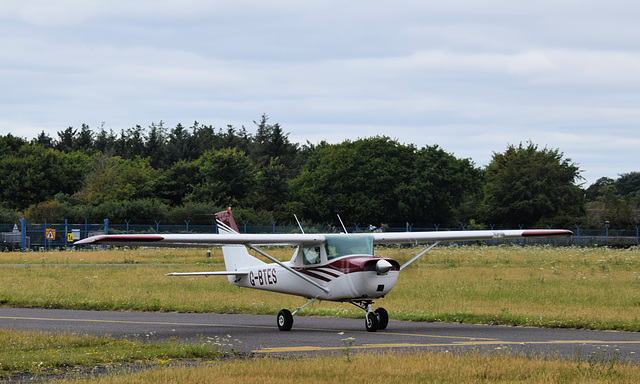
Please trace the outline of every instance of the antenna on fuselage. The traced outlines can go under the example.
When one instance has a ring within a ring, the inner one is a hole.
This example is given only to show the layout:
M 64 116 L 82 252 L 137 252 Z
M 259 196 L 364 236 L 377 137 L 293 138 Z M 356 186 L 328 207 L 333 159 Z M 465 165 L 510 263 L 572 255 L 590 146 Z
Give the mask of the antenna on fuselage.
M 337 214 L 337 216 L 341 224 L 345 234 L 349 233 L 348 232 L 339 214 Z
M 298 225 L 301 230 L 302 234 L 305 234 L 304 230 L 300 222 L 295 214 L 294 213 L 294 217 Z

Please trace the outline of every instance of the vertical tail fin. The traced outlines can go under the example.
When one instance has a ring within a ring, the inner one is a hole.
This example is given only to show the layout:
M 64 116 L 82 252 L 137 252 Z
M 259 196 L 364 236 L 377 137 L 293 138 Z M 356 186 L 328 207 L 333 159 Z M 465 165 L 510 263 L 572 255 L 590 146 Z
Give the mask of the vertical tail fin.
M 242 245 L 227 245 L 222 247 L 225 264 L 226 271 L 236 271 L 246 267 L 265 264 L 266 263 L 250 255 L 246 247 Z
M 218 225 L 220 230 L 227 233 L 239 233 L 239 231 L 231 212 L 231 208 L 228 206 L 227 210 L 219 212 L 215 214 L 216 221 Z
M 247 267 L 266 264 L 266 263 L 250 255 L 247 249 L 244 245 L 227 245 L 222 247 L 226 271 L 237 271 Z M 239 234 L 238 228 L 232 215 L 230 207 L 226 211 L 222 211 L 215 214 L 217 224 L 219 231 L 230 234 Z M 229 281 L 234 284 L 238 281 L 233 276 L 229 276 Z

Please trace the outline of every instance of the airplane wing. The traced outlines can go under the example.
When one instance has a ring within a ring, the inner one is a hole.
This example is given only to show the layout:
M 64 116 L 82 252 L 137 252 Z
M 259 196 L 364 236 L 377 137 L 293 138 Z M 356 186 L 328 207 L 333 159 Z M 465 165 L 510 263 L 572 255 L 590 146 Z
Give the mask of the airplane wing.
M 192 247 L 218 245 L 230 245 L 234 244 L 245 245 L 307 245 L 319 244 L 324 241 L 324 235 L 310 234 L 171 234 L 149 235 L 138 235 L 129 234 L 125 235 L 100 235 L 91 237 L 75 242 L 74 245 L 109 245 L 132 246 L 146 246 L 157 247 L 161 246 L 184 247 Z
M 325 236 L 321 234 L 170 234 L 148 235 L 134 235 L 102 235 L 90 237 L 76 242 L 73 245 L 109 245 L 132 246 L 150 246 L 193 247 L 217 245 L 309 245 L 320 244 L 325 241 Z M 571 236 L 572 232 L 568 230 L 537 229 L 533 230 L 508 230 L 454 231 L 406 232 L 364 233 L 363 235 L 374 237 L 374 243 L 380 244 L 397 243 L 417 243 L 483 240 L 495 240 L 537 237 L 564 237 Z
M 573 234 L 570 230 L 556 229 L 534 229 L 532 230 L 480 230 L 458 231 L 441 231 L 419 232 L 399 232 L 373 233 L 374 239 L 374 243 L 380 244 L 391 243 L 414 243 L 437 242 L 465 241 L 482 240 L 495 240 L 512 239 L 536 237 L 567 237 Z

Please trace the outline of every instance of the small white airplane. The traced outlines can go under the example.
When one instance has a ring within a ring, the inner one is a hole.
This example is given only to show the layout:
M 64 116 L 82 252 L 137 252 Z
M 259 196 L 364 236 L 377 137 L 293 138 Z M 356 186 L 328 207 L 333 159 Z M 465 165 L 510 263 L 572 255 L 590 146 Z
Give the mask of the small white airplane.
M 230 210 L 215 214 L 220 234 L 106 235 L 93 236 L 76 242 L 73 245 L 93 245 L 190 247 L 222 245 L 226 271 L 179 273 L 171 273 L 166 276 L 192 276 L 227 275 L 230 283 L 238 286 L 301 296 L 311 300 L 291 313 L 288 309 L 282 309 L 277 315 L 277 326 L 282 331 L 289 331 L 292 327 L 294 315 L 316 300 L 321 300 L 350 303 L 366 311 L 365 323 L 367 331 L 384 330 L 388 324 L 388 312 L 383 308 L 372 309 L 373 301 L 387 295 L 394 286 L 401 271 L 441 242 L 483 240 L 495 240 L 540 237 L 564 237 L 573 235 L 571 231 L 550 229 L 458 231 L 366 233 L 347 234 L 240 234 Z M 428 243 L 434 242 L 401 266 L 395 259 L 374 256 L 374 244 L 405 243 Z M 297 247 L 290 261 L 281 262 L 260 249 L 259 245 L 293 245 Z M 266 263 L 250 255 L 247 248 L 251 249 L 274 263 Z

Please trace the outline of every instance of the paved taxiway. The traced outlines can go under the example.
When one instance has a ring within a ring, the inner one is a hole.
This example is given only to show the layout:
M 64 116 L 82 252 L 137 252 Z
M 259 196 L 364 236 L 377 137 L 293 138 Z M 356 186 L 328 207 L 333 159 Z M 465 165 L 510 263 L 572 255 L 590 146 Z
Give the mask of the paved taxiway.
M 387 330 L 371 333 L 365 331 L 363 319 L 350 319 L 295 316 L 293 328 L 290 332 L 281 332 L 276 328 L 276 316 L 131 312 L 117 312 L 0 308 L 0 328 L 68 332 L 106 335 L 121 338 L 162 341 L 174 338 L 193 341 L 206 340 L 208 336 L 228 339 L 233 348 L 244 352 L 290 354 L 304 355 L 308 354 L 341 352 L 345 346 L 343 339 L 353 338 L 353 351 L 409 350 L 414 349 L 448 351 L 458 351 L 472 348 L 483 351 L 524 353 L 530 355 L 544 355 L 554 357 L 572 358 L 579 354 L 586 358 L 591 354 L 601 358 L 605 356 L 615 356 L 625 361 L 640 363 L 640 333 L 595 331 L 459 324 L 429 323 L 390 321 Z

